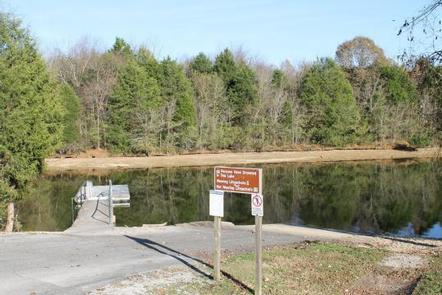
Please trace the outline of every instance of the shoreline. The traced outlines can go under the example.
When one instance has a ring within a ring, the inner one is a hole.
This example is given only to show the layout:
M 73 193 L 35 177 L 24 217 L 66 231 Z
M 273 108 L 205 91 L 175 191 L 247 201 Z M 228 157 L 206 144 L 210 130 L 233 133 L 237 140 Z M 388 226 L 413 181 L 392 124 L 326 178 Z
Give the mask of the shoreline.
M 442 156 L 442 150 L 439 148 L 423 148 L 416 151 L 384 150 L 337 150 L 315 151 L 266 152 L 224 153 L 175 155 L 165 156 L 137 157 L 114 157 L 92 158 L 51 158 L 45 159 L 46 168 L 44 173 L 74 172 L 102 170 L 115 170 L 136 169 L 159 168 L 186 167 L 212 166 L 221 165 L 236 165 L 294 163 L 319 163 L 349 161 L 388 160 L 405 159 L 436 158 Z
M 330 229 L 331 228 L 318 228 L 299 225 L 291 225 L 280 223 L 272 223 L 270 224 L 263 224 L 263 231 L 267 233 L 286 235 L 292 235 L 302 237 L 301 241 L 312 240 L 316 240 L 340 242 L 360 244 L 367 243 L 390 245 L 394 243 L 401 244 L 405 247 L 437 247 L 442 249 L 442 240 L 438 238 L 433 238 L 421 236 L 407 237 L 388 235 L 390 234 L 376 234 L 372 235 L 360 233 Z M 28 236 L 96 236 L 94 235 L 113 237 L 111 236 L 139 235 L 163 232 L 179 232 L 207 230 L 211 232 L 213 225 L 213 221 L 196 221 L 194 222 L 181 223 L 173 225 L 153 224 L 144 224 L 141 226 L 133 226 L 129 227 L 123 226 L 117 226 L 110 228 L 105 228 L 98 231 L 86 232 L 69 232 L 68 229 L 60 231 L 37 231 L 5 232 L 0 232 L 0 238 Z M 223 221 L 221 226 L 222 230 L 228 231 L 249 232 L 253 233 L 255 229 L 255 225 L 236 225 L 232 223 Z

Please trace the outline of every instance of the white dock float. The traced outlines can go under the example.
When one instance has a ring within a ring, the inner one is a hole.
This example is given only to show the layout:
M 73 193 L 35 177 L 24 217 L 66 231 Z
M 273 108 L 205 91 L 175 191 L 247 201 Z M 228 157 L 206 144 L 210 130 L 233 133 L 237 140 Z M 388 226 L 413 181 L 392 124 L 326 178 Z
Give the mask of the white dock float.
M 94 186 L 92 181 L 86 181 L 84 185 L 80 188 L 75 197 L 75 201 L 80 204 L 86 201 L 108 200 L 109 196 L 110 186 L 108 185 L 102 185 Z M 128 185 L 111 185 L 112 193 L 112 201 L 115 205 L 122 204 L 130 202 L 130 194 Z

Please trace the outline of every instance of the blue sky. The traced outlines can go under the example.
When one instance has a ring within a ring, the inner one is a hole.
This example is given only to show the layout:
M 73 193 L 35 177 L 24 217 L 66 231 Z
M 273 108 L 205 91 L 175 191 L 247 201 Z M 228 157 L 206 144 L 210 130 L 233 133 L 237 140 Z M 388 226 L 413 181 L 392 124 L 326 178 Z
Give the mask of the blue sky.
M 23 19 L 25 25 L 29 27 L 43 52 L 48 52 L 56 47 L 64 50 L 86 36 L 105 48 L 110 47 L 117 36 L 122 37 L 132 44 L 145 44 L 161 57 L 168 55 L 180 59 L 192 56 L 202 51 L 212 56 L 225 47 L 241 48 L 252 56 L 277 65 L 286 59 L 294 63 L 314 60 L 318 57 L 333 56 L 337 46 L 344 41 L 358 35 L 368 36 L 384 49 L 388 56 L 393 57 L 401 53 L 408 45 L 405 39 L 396 36 L 399 27 L 405 18 L 412 16 L 428 2 L 428 0 L 354 0 L 318 1 L 296 0 L 228 0 L 222 1 L 188 0 L 137 1 L 87 0 L 66 1 L 56 0 L 0 0 L 0 9 L 12 12 Z

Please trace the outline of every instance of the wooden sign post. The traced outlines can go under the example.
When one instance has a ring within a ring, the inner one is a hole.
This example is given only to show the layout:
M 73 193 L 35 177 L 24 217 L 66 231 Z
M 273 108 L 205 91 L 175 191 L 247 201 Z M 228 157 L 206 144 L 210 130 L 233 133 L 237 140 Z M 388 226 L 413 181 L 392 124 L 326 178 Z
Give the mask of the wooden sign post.
M 262 181 L 262 169 L 256 168 L 221 167 L 214 167 L 214 187 L 216 191 L 210 191 L 210 215 L 214 216 L 214 242 L 215 246 L 214 253 L 214 279 L 218 281 L 220 278 L 220 237 L 221 219 L 220 215 L 223 216 L 219 210 L 215 213 L 216 200 L 212 195 L 214 192 L 219 193 L 228 192 L 246 194 L 251 194 L 251 201 L 252 215 L 255 216 L 255 230 L 256 252 L 256 271 L 255 294 L 262 295 L 262 222 L 263 210 Z
M 255 294 L 262 294 L 262 218 L 264 210 L 263 205 L 263 196 L 260 194 L 251 194 L 251 212 L 254 217 L 255 215 L 255 226 L 256 248 L 256 272 L 255 281 L 256 279 L 255 288 Z
M 213 276 L 216 281 L 220 281 L 220 269 L 221 247 L 221 219 L 224 214 L 224 192 L 211 190 L 209 198 L 210 198 L 209 203 L 209 215 L 214 216 L 214 247 L 213 258 L 214 272 Z
M 256 270 L 255 279 L 255 294 L 257 295 L 261 295 L 262 293 L 262 216 L 255 216 L 255 227 L 256 249 L 256 267 L 255 272 Z
M 214 272 L 213 276 L 215 280 L 216 281 L 220 281 L 221 275 L 221 217 L 215 216 L 214 219 L 214 256 L 213 260 L 214 268 Z

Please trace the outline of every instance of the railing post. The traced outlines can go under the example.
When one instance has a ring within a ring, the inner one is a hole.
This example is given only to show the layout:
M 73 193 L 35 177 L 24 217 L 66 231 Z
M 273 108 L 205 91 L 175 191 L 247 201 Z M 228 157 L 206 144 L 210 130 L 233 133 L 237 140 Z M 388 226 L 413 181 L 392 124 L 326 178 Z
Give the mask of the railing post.
M 85 182 L 82 188 L 82 193 L 80 195 L 80 201 L 82 205 L 84 201 L 84 200 L 86 197 L 86 188 L 87 182 Z
M 113 222 L 113 209 L 112 192 L 112 182 L 113 181 L 109 180 L 109 191 L 108 195 L 109 205 L 108 203 L 109 211 L 109 225 L 112 226 Z
M 74 210 L 75 206 L 74 202 L 76 201 L 74 201 L 75 197 L 74 197 L 72 198 L 71 199 L 71 222 L 73 225 L 74 221 Z

